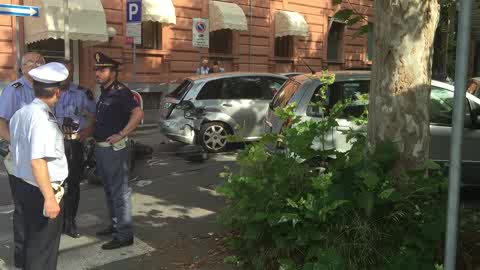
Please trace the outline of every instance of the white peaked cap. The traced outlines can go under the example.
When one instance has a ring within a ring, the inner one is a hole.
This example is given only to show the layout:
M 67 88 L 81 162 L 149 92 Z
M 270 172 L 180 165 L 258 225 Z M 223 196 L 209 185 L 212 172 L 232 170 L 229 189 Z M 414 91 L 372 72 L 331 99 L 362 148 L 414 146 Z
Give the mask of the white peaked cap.
M 59 83 L 64 81 L 68 78 L 69 74 L 68 70 L 64 64 L 56 62 L 51 62 L 31 70 L 28 73 L 34 81 L 36 81 L 47 84 L 54 84 Z

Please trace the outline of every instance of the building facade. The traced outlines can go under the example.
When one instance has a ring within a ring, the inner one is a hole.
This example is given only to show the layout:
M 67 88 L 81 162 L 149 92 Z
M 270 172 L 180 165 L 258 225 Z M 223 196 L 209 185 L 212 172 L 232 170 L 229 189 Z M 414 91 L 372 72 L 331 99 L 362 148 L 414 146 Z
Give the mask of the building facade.
M 99 49 L 123 63 L 120 81 L 151 84 L 174 81 L 193 74 L 198 67 L 201 58 L 220 61 L 226 71 L 281 72 L 308 72 L 305 62 L 315 70 L 325 69 L 368 68 L 371 53 L 372 35 L 355 35 L 361 26 L 373 21 L 373 0 L 347 0 L 339 7 L 332 7 L 332 0 L 237 0 L 223 1 L 201 0 L 143 0 L 142 40 L 136 49 L 135 69 L 133 63 L 133 49 L 126 36 L 126 0 L 69 0 L 70 14 L 71 45 L 70 50 L 76 69 L 75 78 L 81 85 L 91 88 L 96 87 L 93 69 L 93 53 Z M 0 15 L 0 81 L 7 82 L 16 78 L 16 51 L 40 51 L 50 60 L 64 57 L 64 44 L 62 38 L 61 0 L 1 0 L 0 3 L 39 5 L 42 11 L 38 19 L 20 19 L 20 48 L 16 48 L 15 18 Z M 192 46 L 192 18 L 209 18 L 211 31 L 210 36 L 210 48 L 199 49 Z M 332 17 L 339 8 L 352 9 L 366 18 L 350 26 Z M 95 37 L 87 31 L 104 32 L 105 37 Z M 97 42 L 88 41 L 93 37 Z

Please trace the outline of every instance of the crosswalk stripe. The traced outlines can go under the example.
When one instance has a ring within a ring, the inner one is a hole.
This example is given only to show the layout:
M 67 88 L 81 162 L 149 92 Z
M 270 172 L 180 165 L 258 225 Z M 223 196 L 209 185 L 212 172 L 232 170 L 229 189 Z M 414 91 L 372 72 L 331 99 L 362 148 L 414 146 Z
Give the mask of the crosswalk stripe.
M 85 237 L 85 236 L 78 239 L 74 239 L 67 237 L 62 237 L 60 248 L 60 252 L 57 269 L 68 270 L 86 270 L 91 269 L 115 262 L 143 255 L 155 251 L 155 249 L 144 242 L 136 238 L 133 246 L 111 251 L 105 251 L 101 249 L 101 245 L 105 243 L 94 237 Z

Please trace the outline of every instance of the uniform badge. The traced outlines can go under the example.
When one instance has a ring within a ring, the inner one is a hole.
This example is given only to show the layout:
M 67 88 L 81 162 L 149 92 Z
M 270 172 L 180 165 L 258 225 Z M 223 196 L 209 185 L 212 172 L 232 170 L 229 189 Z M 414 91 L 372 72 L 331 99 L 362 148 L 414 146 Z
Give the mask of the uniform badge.
M 20 87 L 21 86 L 23 85 L 19 82 L 15 82 L 17 83 L 12 84 L 12 87 L 16 89 Z
M 95 58 L 98 64 L 100 61 L 100 54 L 98 53 L 96 53 Z

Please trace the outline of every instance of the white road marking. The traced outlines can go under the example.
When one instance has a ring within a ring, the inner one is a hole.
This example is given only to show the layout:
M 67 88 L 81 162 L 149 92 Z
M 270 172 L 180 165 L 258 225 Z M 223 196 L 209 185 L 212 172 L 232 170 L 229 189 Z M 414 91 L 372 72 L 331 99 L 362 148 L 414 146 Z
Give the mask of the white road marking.
M 114 262 L 143 255 L 154 251 L 155 249 L 139 239 L 135 239 L 135 242 L 133 246 L 128 247 L 112 251 L 102 251 L 101 246 L 104 242 L 96 238 L 90 237 L 82 237 L 78 239 L 73 239 L 69 237 L 62 237 L 60 248 L 60 253 L 58 261 L 58 269 L 67 270 L 86 270 L 102 266 Z
M 14 206 L 13 204 L 9 204 L 11 205 L 0 206 L 0 214 L 10 214 L 14 212 Z
M 146 180 L 141 180 L 136 183 L 136 186 L 139 187 L 144 187 L 149 185 L 153 183 L 153 181 L 145 179 Z

